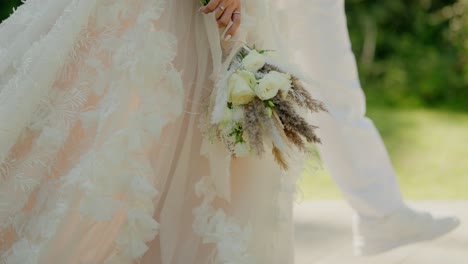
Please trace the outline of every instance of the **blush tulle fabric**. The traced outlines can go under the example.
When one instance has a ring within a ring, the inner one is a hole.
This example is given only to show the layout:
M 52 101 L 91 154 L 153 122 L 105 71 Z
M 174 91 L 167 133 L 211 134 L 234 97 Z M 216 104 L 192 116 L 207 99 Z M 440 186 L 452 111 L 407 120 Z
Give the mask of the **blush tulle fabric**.
M 280 171 L 268 155 L 261 160 L 246 158 L 231 159 L 228 153 L 218 146 L 204 142 L 199 127 L 201 117 L 217 74 L 223 69 L 223 60 L 233 44 L 223 42 L 213 16 L 198 13 L 198 0 L 29 0 L 0 26 L 0 263 L 17 264 L 96 264 L 100 263 L 189 264 L 278 264 L 293 263 L 292 221 L 291 214 L 300 162 L 289 174 Z M 265 49 L 277 49 L 279 35 L 274 33 L 271 1 L 243 1 L 243 26 L 237 39 L 253 43 Z

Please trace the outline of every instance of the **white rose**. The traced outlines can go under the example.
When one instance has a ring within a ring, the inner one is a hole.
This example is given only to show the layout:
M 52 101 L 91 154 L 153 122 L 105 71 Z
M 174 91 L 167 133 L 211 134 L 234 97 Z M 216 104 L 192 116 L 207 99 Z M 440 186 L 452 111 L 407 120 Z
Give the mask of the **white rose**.
M 245 69 L 251 72 L 256 72 L 260 69 L 265 65 L 265 59 L 263 55 L 259 53 L 255 50 L 253 50 L 242 60 L 242 64 Z
M 285 82 L 283 77 L 281 73 L 274 71 L 272 71 L 267 74 L 261 79 L 260 78 L 258 86 L 255 88 L 255 92 L 260 99 L 263 100 L 267 100 L 272 98 L 276 96 L 279 90 L 283 87 Z
M 255 90 L 258 97 L 263 100 L 267 100 L 272 98 L 276 96 L 279 90 L 287 94 L 291 88 L 291 75 L 282 73 L 276 71 L 272 71 L 267 74 L 260 80 L 258 85 Z
M 234 148 L 234 152 L 236 156 L 247 156 L 250 152 L 248 145 L 244 142 L 239 142 L 235 144 Z
M 246 104 L 253 100 L 256 95 L 252 88 L 255 83 L 256 86 L 256 80 L 254 75 L 250 76 L 244 72 L 236 73 L 238 72 L 232 74 L 229 78 L 228 88 L 230 92 L 230 100 L 228 100 L 234 104 L 232 105 L 241 105 Z M 253 76 L 253 81 L 252 79 Z

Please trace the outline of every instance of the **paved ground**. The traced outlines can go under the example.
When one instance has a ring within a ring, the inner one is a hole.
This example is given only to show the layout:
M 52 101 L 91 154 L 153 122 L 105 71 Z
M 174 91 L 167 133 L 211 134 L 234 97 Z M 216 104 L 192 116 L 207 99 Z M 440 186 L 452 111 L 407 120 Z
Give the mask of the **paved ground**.
M 434 201 L 411 203 L 414 208 L 425 209 L 440 213 L 453 213 L 460 217 L 462 223 L 460 227 L 448 235 L 435 241 L 417 244 L 397 249 L 377 257 L 356 257 L 352 256 L 351 237 L 351 219 L 352 213 L 349 207 L 342 201 L 304 201 L 296 206 L 295 210 L 296 240 L 296 264 L 468 264 L 468 201 Z

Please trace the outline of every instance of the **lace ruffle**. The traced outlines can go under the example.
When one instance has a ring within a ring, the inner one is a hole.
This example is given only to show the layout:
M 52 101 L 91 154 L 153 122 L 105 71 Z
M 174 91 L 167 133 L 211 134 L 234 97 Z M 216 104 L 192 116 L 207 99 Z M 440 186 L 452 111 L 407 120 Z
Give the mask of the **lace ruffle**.
M 211 263 L 216 264 L 254 264 L 253 259 L 249 252 L 249 243 L 251 239 L 251 235 L 252 231 L 250 226 L 242 227 L 238 224 L 234 218 L 227 216 L 224 210 L 214 208 L 212 204 L 217 195 L 216 189 L 210 177 L 203 177 L 195 186 L 197 196 L 203 199 L 201 204 L 193 210 L 194 217 L 193 228 L 194 232 L 203 238 L 203 243 L 214 243 L 216 247 L 216 251 Z
M 78 210 L 82 216 L 97 222 L 109 221 L 117 215 L 123 215 L 122 227 L 117 235 L 114 251 L 106 262 L 113 263 L 130 263 L 142 256 L 149 249 L 145 243 L 154 239 L 158 232 L 159 224 L 153 219 L 154 201 L 159 192 L 148 179 L 154 173 L 145 154 L 146 148 L 159 138 L 162 129 L 182 112 L 183 92 L 182 82 L 179 74 L 171 64 L 175 54 L 176 41 L 174 37 L 166 32 L 157 31 L 153 26 L 164 8 L 165 0 L 155 1 L 140 1 L 130 6 L 126 0 L 111 1 L 77 0 L 49 0 L 48 4 L 58 11 L 63 3 L 67 5 L 51 30 L 38 40 L 30 43 L 21 43 L 29 46 L 20 63 L 0 65 L 7 69 L 0 72 L 4 84 L 0 96 L 0 119 L 16 120 L 0 131 L 0 156 L 4 161 L 1 168 L 0 205 L 0 239 L 11 228 L 19 239 L 7 248 L 0 246 L 0 263 L 37 264 L 38 255 L 52 237 L 65 214 L 75 209 L 69 208 L 78 193 L 82 193 Z M 79 158 L 73 169 L 57 180 L 42 180 L 55 170 L 55 158 L 65 143 L 72 140 L 70 131 L 80 125 L 86 134 L 85 148 L 70 159 Z M 34 10 L 38 10 L 38 16 L 46 14 L 54 17 L 50 9 L 30 1 L 17 11 L 9 21 L 22 21 L 24 27 L 36 18 L 31 17 Z M 15 158 L 15 142 L 23 142 L 19 137 L 33 140 L 28 153 Z M 122 28 L 121 21 L 126 18 L 136 17 L 130 29 Z M 24 211 L 24 207 L 34 194 L 35 201 L 31 210 Z M 7 34 L 13 27 L 3 23 L 1 30 Z M 89 98 L 100 98 L 99 103 L 94 106 L 88 103 Z M 129 112 L 132 98 L 138 101 Z M 71 86 L 62 84 L 67 80 L 74 80 Z M 53 192 L 47 192 L 47 183 L 53 188 Z M 7 48 L 9 43 L 3 41 L 0 45 Z M 127 116 L 127 121 L 122 124 L 122 116 Z M 47 62 L 47 67 L 38 66 Z M 15 73 L 11 74 L 13 64 Z

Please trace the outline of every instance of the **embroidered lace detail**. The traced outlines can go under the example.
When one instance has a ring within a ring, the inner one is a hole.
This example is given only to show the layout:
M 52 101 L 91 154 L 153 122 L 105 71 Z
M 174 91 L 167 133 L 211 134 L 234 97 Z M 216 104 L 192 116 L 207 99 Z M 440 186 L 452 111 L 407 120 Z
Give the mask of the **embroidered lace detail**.
M 132 263 L 148 250 L 146 243 L 154 239 L 158 232 L 159 224 L 153 219 L 154 201 L 159 193 L 149 179 L 154 173 L 146 154 L 148 146 L 158 139 L 163 128 L 182 113 L 184 91 L 180 75 L 171 64 L 175 56 L 176 40 L 170 33 L 155 30 L 153 24 L 163 12 L 166 0 L 140 0 L 131 5 L 125 0 L 53 0 L 45 1 L 29 0 L 0 29 L 0 33 L 9 34 L 23 45 L 16 46 L 1 37 L 0 51 L 9 50 L 0 54 L 0 85 L 0 121 L 7 125 L 0 132 L 0 211 L 0 263 L 37 264 L 39 253 L 53 237 L 67 212 L 75 211 L 94 222 L 105 222 L 122 216 L 122 225 L 107 263 Z M 81 145 L 69 159 L 73 166 L 63 175 L 54 175 L 62 169 L 57 166 L 56 161 L 66 145 L 74 143 Z M 37 28 L 32 32 L 16 36 L 15 22 L 32 31 L 35 22 L 51 29 Z M 72 131 L 83 129 L 83 135 L 75 139 Z M 71 206 L 77 197 L 81 197 L 77 208 Z M 36 35 L 37 39 L 26 40 L 21 38 Z M 127 28 L 120 22 L 133 23 Z M 16 53 L 25 55 L 13 57 Z
M 193 212 L 195 219 L 193 223 L 193 229 L 195 233 L 202 237 L 204 243 L 214 243 L 216 246 L 216 250 L 210 263 L 217 264 L 253 264 L 253 258 L 249 254 L 248 249 L 252 231 L 249 225 L 243 228 L 232 218 L 231 218 L 221 209 L 215 209 L 212 204 L 216 197 L 216 191 L 213 183 L 209 177 L 203 177 L 195 186 L 197 196 L 203 198 L 202 202 Z

